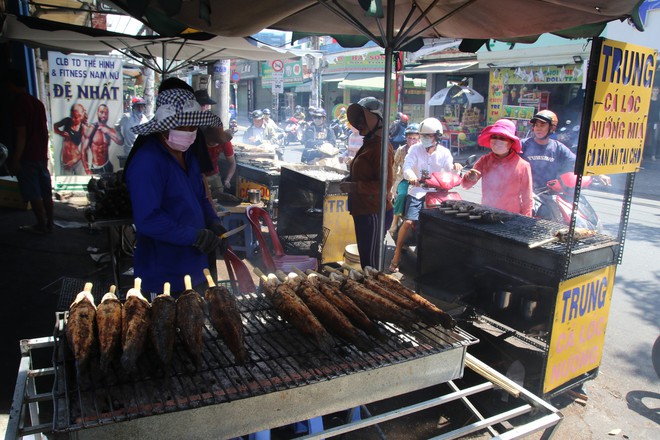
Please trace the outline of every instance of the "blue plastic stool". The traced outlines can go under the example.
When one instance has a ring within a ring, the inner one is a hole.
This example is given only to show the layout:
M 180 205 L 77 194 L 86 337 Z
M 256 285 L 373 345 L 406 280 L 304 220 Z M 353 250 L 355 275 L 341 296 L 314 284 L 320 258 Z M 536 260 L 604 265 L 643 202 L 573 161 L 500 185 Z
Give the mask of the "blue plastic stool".
M 238 213 L 231 213 L 223 217 L 222 216 L 223 225 L 228 231 L 247 223 L 247 227 L 240 233 L 228 238 L 229 243 L 234 251 L 240 251 L 245 252 L 246 255 L 251 255 L 254 253 L 258 246 L 251 227 L 244 212 Z
M 324 431 L 323 420 L 321 416 L 320 416 L 301 422 L 297 422 L 292 425 L 295 434 L 300 434 L 305 433 L 312 434 Z M 249 433 L 248 440 L 270 440 L 271 436 L 270 434 L 270 430 L 265 430 L 250 434 Z

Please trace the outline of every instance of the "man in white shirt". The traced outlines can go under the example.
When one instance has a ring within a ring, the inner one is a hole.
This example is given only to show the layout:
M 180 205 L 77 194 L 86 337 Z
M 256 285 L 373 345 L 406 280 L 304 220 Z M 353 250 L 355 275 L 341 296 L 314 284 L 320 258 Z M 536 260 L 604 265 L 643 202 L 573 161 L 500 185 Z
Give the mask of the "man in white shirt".
M 426 118 L 419 126 L 420 142 L 411 147 L 404 161 L 403 170 L 403 177 L 410 182 L 407 196 L 403 222 L 398 235 L 396 249 L 389 268 L 390 272 L 397 272 L 399 264 L 401 250 L 405 244 L 414 222 L 418 220 L 420 211 L 424 206 L 424 199 L 427 193 L 436 190 L 425 188 L 420 185 L 420 181 L 435 172 L 446 171 L 459 171 L 462 167 L 459 163 L 454 164 L 451 152 L 439 143 L 443 133 L 442 124 L 437 118 Z

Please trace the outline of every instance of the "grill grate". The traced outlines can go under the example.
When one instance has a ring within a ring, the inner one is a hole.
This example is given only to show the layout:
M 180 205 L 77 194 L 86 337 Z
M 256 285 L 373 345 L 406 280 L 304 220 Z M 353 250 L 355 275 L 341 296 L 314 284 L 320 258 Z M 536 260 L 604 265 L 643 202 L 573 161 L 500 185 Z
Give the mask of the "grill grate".
M 92 358 L 87 371 L 81 371 L 78 377 L 63 331 L 67 313 L 58 313 L 59 326 L 56 330 L 54 364 L 56 372 L 54 391 L 55 419 L 54 426 L 55 432 L 67 432 L 154 415 L 234 401 L 329 380 L 354 373 L 380 368 L 476 343 L 476 339 L 459 329 L 453 331 L 422 325 L 406 332 L 389 323 L 380 323 L 381 330 L 389 336 L 386 341 L 377 343 L 375 350 L 365 353 L 337 339 L 338 347 L 332 353 L 323 353 L 307 338 L 280 318 L 263 295 L 259 293 L 237 297 L 243 320 L 247 347 L 251 358 L 245 366 L 234 365 L 232 355 L 207 321 L 204 332 L 203 364 L 199 371 L 195 371 L 181 343 L 176 342 L 172 375 L 166 378 L 159 376 L 155 353 L 149 350 L 139 359 L 137 375 L 129 376 L 115 362 L 107 376 L 98 371 L 98 357 Z
M 461 228 L 470 229 L 487 233 L 520 244 L 527 246 L 541 240 L 552 238 L 556 232 L 568 228 L 565 225 L 547 220 L 518 215 L 488 207 L 487 210 L 503 214 L 507 219 L 500 222 L 488 223 L 477 220 L 470 220 L 465 217 L 457 217 L 451 214 L 446 214 L 437 209 L 424 210 L 424 214 L 441 221 L 455 225 Z M 612 245 L 615 237 L 600 234 L 582 239 L 574 243 L 574 252 L 586 250 L 595 246 Z M 566 243 L 555 242 L 543 245 L 543 249 L 564 254 Z M 478 204 L 463 201 L 462 204 L 482 207 Z
M 77 295 L 79 293 L 84 289 L 85 284 L 87 281 L 83 279 L 63 277 L 56 308 L 57 311 L 67 311 Z M 108 292 L 108 288 L 95 284 L 92 287 L 92 293 L 96 305 L 100 304 L 102 297 Z M 121 301 L 125 300 L 125 293 L 117 291 L 116 294 Z

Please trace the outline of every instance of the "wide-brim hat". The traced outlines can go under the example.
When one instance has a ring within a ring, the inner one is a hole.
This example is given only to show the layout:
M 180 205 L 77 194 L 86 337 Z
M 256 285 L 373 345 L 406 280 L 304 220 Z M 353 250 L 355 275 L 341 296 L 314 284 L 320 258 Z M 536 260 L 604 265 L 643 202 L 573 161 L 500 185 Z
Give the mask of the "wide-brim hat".
M 520 153 L 522 151 L 520 139 L 516 135 L 516 124 L 512 121 L 508 119 L 500 119 L 493 124 L 485 128 L 478 137 L 478 145 L 485 147 L 490 148 L 490 140 L 492 135 L 499 135 L 507 138 L 513 141 L 512 148 L 515 152 Z
M 183 89 L 168 89 L 159 93 L 156 100 L 156 109 L 154 117 L 146 123 L 130 128 L 133 132 L 139 135 L 146 135 L 171 129 L 178 127 L 189 126 L 197 127 L 210 126 L 218 126 L 222 123 L 219 117 L 211 112 L 202 110 L 193 93 Z
M 347 115 L 347 119 L 352 126 L 356 127 L 358 122 L 362 115 L 363 115 L 368 127 L 375 127 L 378 123 L 378 116 L 365 108 L 361 105 L 357 103 L 349 104 L 346 115 Z

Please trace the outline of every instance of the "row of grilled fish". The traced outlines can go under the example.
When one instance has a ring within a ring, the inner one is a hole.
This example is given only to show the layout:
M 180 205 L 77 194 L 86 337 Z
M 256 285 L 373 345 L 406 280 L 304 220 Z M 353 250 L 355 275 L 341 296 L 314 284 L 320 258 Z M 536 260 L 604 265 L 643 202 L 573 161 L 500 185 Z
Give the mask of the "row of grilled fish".
M 321 349 L 328 350 L 334 347 L 335 343 L 331 333 L 350 342 L 363 351 L 368 351 L 374 348 L 373 342 L 367 335 L 380 339 L 384 337 L 375 321 L 386 321 L 410 329 L 414 323 L 421 322 L 431 325 L 440 325 L 451 330 L 455 325 L 452 317 L 422 297 L 381 272 L 370 269 L 363 275 L 353 274 L 359 276 L 360 282 L 335 273 L 329 278 L 314 273 L 309 276 L 297 271 L 297 276 L 278 274 L 262 275 L 264 292 L 279 314 L 304 334 L 312 338 Z
M 121 346 L 121 365 L 128 372 L 135 371 L 138 359 L 145 350 L 148 338 L 150 339 L 165 374 L 169 376 L 177 330 L 178 327 L 181 340 L 197 369 L 202 363 L 202 336 L 205 317 L 203 299 L 190 286 L 189 277 L 186 277 L 186 290 L 175 300 L 169 293 L 169 283 L 165 286 L 163 294 L 157 296 L 151 304 L 140 294 L 140 279 L 136 279 L 135 287 L 128 291 L 123 305 L 114 293 L 114 287 L 103 297 L 99 307 L 95 307 L 89 282 L 70 307 L 66 330 L 67 337 L 79 370 L 87 364 L 95 347 L 97 333 L 100 352 L 100 368 L 105 373 L 110 364 L 118 355 Z M 205 294 L 211 323 L 235 357 L 236 363 L 244 363 L 249 357 L 245 347 L 241 317 L 234 296 L 225 288 L 210 284 Z

